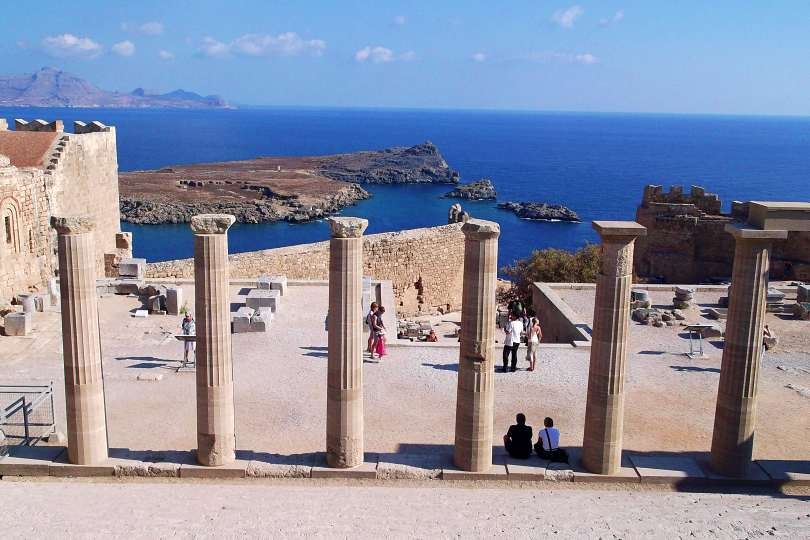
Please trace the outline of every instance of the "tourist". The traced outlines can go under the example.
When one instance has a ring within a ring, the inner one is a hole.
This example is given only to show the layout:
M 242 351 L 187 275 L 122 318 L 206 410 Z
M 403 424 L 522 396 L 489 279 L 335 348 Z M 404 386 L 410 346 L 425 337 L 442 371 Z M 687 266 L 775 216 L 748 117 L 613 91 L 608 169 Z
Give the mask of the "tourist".
M 181 323 L 181 327 L 183 335 L 188 336 L 196 336 L 196 324 L 191 314 L 187 312 L 184 317 Z M 189 352 L 194 356 L 195 348 L 195 342 L 187 338 L 184 342 L 184 357 L 183 364 L 189 364 Z
M 526 425 L 526 419 L 524 413 L 517 413 L 516 418 L 517 424 L 510 426 L 507 433 L 503 438 L 506 451 L 511 457 L 521 459 L 528 459 L 532 453 L 532 428 Z
M 568 463 L 569 458 L 566 450 L 559 447 L 560 434 L 558 429 L 554 427 L 553 418 L 547 417 L 544 420 L 544 429 L 540 430 L 539 434 L 538 441 L 534 446 L 535 450 L 540 457 L 551 461 Z
M 367 352 L 373 356 L 376 340 L 376 321 L 377 303 L 373 301 L 370 306 L 370 310 L 366 316 L 366 322 L 369 332 L 367 347 Z
M 386 354 L 386 329 L 383 318 L 386 309 L 382 306 L 379 306 L 374 314 L 373 325 L 374 323 L 374 348 L 371 354 L 372 360 L 374 356 L 375 351 L 380 359 Z M 376 306 L 376 303 L 371 304 Z
M 426 339 L 427 342 L 437 342 L 438 338 L 436 334 L 434 329 L 431 329 Z
M 529 335 L 529 330 L 531 326 L 531 322 L 527 312 L 526 308 L 523 308 L 521 316 L 521 320 L 523 329 L 522 336 L 522 341 L 528 345 Z
M 537 351 L 539 347 L 539 344 L 542 339 L 542 332 L 537 318 L 533 317 L 531 320 L 531 325 L 528 330 L 527 347 L 527 360 L 529 363 L 528 371 L 534 371 L 536 365 Z
M 521 334 L 523 330 L 523 324 L 516 314 L 512 313 L 509 318 L 509 323 L 505 329 L 505 341 L 503 353 L 503 371 L 506 372 L 508 370 L 514 373 L 517 369 L 517 352 L 520 344 Z M 511 354 L 511 367 L 508 367 L 508 361 Z

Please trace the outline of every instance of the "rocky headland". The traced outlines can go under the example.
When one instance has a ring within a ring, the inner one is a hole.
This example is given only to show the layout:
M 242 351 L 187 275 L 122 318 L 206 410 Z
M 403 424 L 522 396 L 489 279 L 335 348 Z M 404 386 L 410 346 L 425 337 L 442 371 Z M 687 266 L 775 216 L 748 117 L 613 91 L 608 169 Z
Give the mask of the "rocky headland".
M 358 184 L 451 183 L 458 183 L 458 172 L 451 170 L 434 144 L 426 142 L 415 146 L 314 157 L 268 157 L 239 161 L 166 167 L 158 170 L 119 173 L 121 218 L 125 221 L 142 224 L 180 223 L 189 222 L 192 216 L 199 213 L 230 213 L 240 222 L 255 223 L 278 221 L 303 222 L 326 217 L 371 196 Z
M 581 221 L 577 213 L 569 208 L 561 205 L 531 202 L 504 202 L 498 204 L 498 208 L 511 211 L 519 217 L 523 219 L 535 220 L 552 221 L 577 222 Z
M 483 178 L 466 184 L 460 184 L 454 189 L 443 196 L 445 198 L 453 198 L 469 200 L 495 200 L 497 196 L 496 190 L 490 179 Z

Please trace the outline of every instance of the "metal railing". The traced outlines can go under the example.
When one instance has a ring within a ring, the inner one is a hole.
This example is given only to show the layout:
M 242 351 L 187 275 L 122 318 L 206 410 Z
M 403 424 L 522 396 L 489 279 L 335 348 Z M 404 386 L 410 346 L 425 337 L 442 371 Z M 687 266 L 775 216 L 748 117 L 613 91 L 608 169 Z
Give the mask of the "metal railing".
M 32 446 L 55 431 L 55 425 L 52 383 L 48 385 L 0 385 L 0 427 L 6 438 L 5 445 L 21 445 Z

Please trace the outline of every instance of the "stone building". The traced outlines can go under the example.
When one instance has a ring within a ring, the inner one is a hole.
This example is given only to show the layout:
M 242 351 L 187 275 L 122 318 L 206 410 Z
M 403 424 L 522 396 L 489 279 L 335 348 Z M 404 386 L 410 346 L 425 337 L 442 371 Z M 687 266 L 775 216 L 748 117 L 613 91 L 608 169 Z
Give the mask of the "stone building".
M 7 120 L 0 119 L 0 300 L 31 290 L 41 290 L 49 278 L 55 275 L 58 265 L 56 254 L 56 235 L 48 223 L 52 215 L 84 215 L 92 217 L 97 223 L 95 237 L 97 273 L 104 276 L 105 253 L 113 255 L 129 238 L 120 234 L 120 220 L 118 198 L 118 174 L 115 129 L 97 122 L 88 123 L 74 122 L 74 133 L 66 133 L 62 121 L 51 122 L 15 120 L 14 130 L 10 130 Z
M 635 272 L 638 276 L 668 283 L 697 283 L 731 278 L 735 239 L 724 230 L 727 224 L 741 224 L 749 220 L 749 202 L 732 201 L 730 213 L 722 212 L 722 202 L 718 195 L 706 192 L 702 187 L 694 186 L 686 193 L 681 186 L 673 186 L 666 192 L 661 185 L 647 185 L 645 189 L 641 205 L 637 208 L 636 221 L 648 229 L 647 236 L 638 239 L 636 246 Z M 810 232 L 790 231 L 787 240 L 775 240 L 771 253 L 770 278 L 775 279 L 810 281 Z

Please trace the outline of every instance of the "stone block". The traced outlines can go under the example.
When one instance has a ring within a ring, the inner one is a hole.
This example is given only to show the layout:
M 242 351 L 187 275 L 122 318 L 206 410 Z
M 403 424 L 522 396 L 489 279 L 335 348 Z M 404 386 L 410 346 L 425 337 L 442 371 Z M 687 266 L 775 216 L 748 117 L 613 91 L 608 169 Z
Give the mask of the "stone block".
M 728 308 L 729 301 L 729 297 L 727 296 L 721 296 L 718 300 L 718 305 L 722 308 Z
M 445 467 L 442 472 L 442 479 L 447 480 L 474 481 L 479 480 L 508 480 L 506 467 L 503 463 L 499 464 L 493 463 L 492 467 L 487 471 L 481 472 L 472 472 L 461 470 L 455 467 Z
M 168 315 L 180 315 L 180 311 L 183 306 L 183 289 L 178 286 L 166 286 L 166 311 Z
M 257 279 L 256 289 L 263 290 L 271 290 L 271 282 L 272 277 L 264 275 Z
M 810 285 L 806 284 L 801 284 L 797 286 L 797 302 L 803 303 L 804 302 L 810 302 Z
M 707 317 L 717 320 L 723 319 L 727 319 L 728 310 L 724 308 L 709 308 L 707 311 Z
M 792 485 L 810 486 L 810 461 L 802 460 L 791 461 L 787 460 L 757 460 L 756 462 L 774 481 L 782 483 L 788 483 Z
M 675 484 L 685 481 L 706 480 L 707 477 L 700 465 L 696 460 L 689 457 L 681 456 L 648 455 L 630 454 L 629 458 L 639 475 L 642 483 L 667 484 Z
M 155 314 L 165 314 L 165 297 L 161 294 L 157 294 L 148 298 L 147 302 L 147 306 L 150 313 Z
M 19 301 L 22 306 L 23 312 L 27 314 L 33 314 L 36 310 L 36 306 L 35 301 L 34 294 L 30 293 L 22 293 L 17 295 Z
M 810 302 L 802 302 L 794 305 L 793 309 L 793 313 L 794 317 L 803 320 L 810 320 Z
M 533 455 L 526 459 L 518 459 L 507 456 L 505 464 L 509 480 L 517 480 L 540 481 L 545 479 L 545 474 L 548 462 L 540 459 L 537 456 Z
M 144 279 L 146 272 L 146 259 L 140 258 L 130 258 L 128 259 L 122 259 L 119 265 L 119 276 L 123 278 L 133 278 L 141 280 Z
M 262 307 L 269 307 L 274 313 L 279 309 L 281 292 L 277 290 L 252 289 L 248 294 L 246 300 L 246 306 L 255 309 Z
M 132 232 L 121 232 L 115 234 L 116 249 L 131 250 L 132 248 Z
M 639 302 L 652 302 L 648 291 L 641 289 L 633 289 L 631 292 L 631 301 L 634 302 L 638 301 Z
M 365 462 L 356 467 L 343 469 L 326 467 L 312 467 L 311 474 L 311 478 L 331 478 L 354 479 L 376 479 L 377 475 L 376 469 L 377 467 L 377 462 Z
M 236 463 L 219 466 L 207 466 L 184 464 L 179 468 L 179 478 L 216 479 L 245 478 L 247 463 L 237 461 Z
M 254 309 L 249 307 L 240 307 L 236 313 L 232 316 L 233 328 L 233 333 L 245 333 L 251 331 L 251 320 L 254 313 Z
M 248 463 L 246 470 L 246 477 L 251 478 L 311 478 L 312 466 L 301 464 L 269 463 L 253 460 Z
M 46 308 L 50 306 L 50 295 L 43 293 L 38 293 L 34 295 L 35 310 L 38 312 L 44 312 Z
M 138 279 L 120 279 L 116 280 L 112 280 L 109 284 L 109 290 L 115 294 L 124 295 L 132 294 L 138 295 L 143 282 Z
M 707 328 L 702 329 L 701 334 L 703 338 L 712 338 L 723 337 L 724 333 L 722 329 L 718 325 L 714 325 Z
M 768 288 L 766 296 L 766 302 L 770 304 L 771 303 L 779 303 L 783 302 L 786 295 L 780 291 L 772 288 Z
M 278 290 L 283 297 L 287 292 L 287 280 L 286 276 L 260 276 L 257 281 L 257 289 L 262 290 Z
M 5 335 L 10 336 L 27 336 L 31 331 L 31 315 L 21 312 L 14 312 L 6 315 L 4 321 Z
M 9 455 L 0 460 L 0 476 L 48 476 L 50 469 L 54 462 L 58 461 L 66 452 L 65 446 L 29 446 L 17 445 L 9 448 Z
M 691 307 L 691 303 L 689 301 L 685 300 L 676 297 L 674 298 L 673 299 L 673 307 L 676 309 L 681 309 L 679 310 L 688 309 Z
M 376 478 L 387 480 L 429 480 L 441 478 L 443 465 L 449 465 L 453 457 L 433 454 L 406 454 L 398 453 L 381 456 L 376 471 Z

